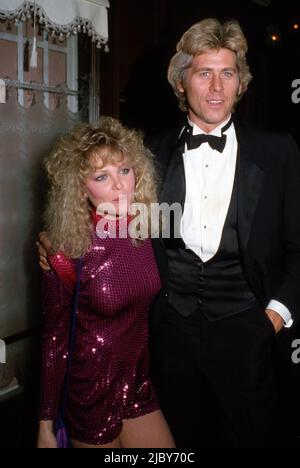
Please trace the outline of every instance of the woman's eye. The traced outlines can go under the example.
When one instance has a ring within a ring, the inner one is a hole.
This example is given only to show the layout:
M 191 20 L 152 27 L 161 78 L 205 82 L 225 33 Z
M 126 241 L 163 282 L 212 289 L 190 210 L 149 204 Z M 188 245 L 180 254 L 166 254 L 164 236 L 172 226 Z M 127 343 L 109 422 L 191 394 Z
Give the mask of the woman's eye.
M 125 175 L 129 173 L 130 172 L 130 168 L 122 168 L 121 170 L 121 174 L 125 174 Z
M 101 175 L 95 178 L 95 181 L 100 182 L 105 180 L 107 176 L 104 174 L 102 175 Z

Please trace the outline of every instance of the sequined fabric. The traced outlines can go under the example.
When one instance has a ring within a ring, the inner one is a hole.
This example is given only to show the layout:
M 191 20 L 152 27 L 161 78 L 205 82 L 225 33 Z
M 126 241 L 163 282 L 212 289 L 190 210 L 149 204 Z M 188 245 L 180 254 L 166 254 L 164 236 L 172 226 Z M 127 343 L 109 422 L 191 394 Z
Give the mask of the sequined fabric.
M 67 401 L 66 418 L 71 437 L 82 442 L 93 444 L 107 444 L 118 436 L 121 430 L 123 419 L 134 418 L 151 412 L 159 408 L 149 376 L 147 340 L 148 336 L 148 311 L 150 303 L 160 289 L 160 279 L 149 239 L 135 246 L 129 238 L 119 239 L 108 238 L 100 239 L 94 232 L 90 251 L 84 256 L 77 312 L 76 339 Z M 52 258 L 52 272 L 44 272 L 44 323 L 42 370 L 42 387 L 40 419 L 51 420 L 55 418 L 62 388 L 67 358 L 71 309 L 71 298 L 75 286 L 77 262 L 59 255 Z

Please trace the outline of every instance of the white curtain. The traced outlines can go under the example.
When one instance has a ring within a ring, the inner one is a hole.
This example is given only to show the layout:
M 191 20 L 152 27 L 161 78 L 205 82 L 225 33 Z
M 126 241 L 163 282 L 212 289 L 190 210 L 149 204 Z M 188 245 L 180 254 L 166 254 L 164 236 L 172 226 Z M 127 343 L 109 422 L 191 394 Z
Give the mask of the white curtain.
M 0 364 L 0 399 L 1 387 L 5 386 L 6 380 L 3 376 L 3 367 L 12 377 L 15 373 L 19 380 L 34 367 L 27 365 L 32 356 L 25 346 L 32 338 L 22 339 L 38 327 L 41 321 L 40 294 L 40 274 L 35 243 L 38 233 L 41 229 L 41 212 L 43 208 L 47 184 L 41 168 L 43 158 L 50 150 L 57 137 L 73 128 L 78 120 L 86 119 L 86 112 L 70 112 L 68 105 L 69 95 L 64 93 L 59 96 L 52 92 L 49 97 L 49 105 L 45 105 L 45 94 L 43 90 L 44 69 L 52 68 L 49 74 L 49 84 L 54 77 L 68 83 L 68 75 L 77 73 L 77 67 L 58 66 L 58 59 L 51 59 L 50 54 L 52 45 L 48 44 L 49 60 L 46 67 L 43 59 L 39 56 L 39 68 L 32 71 L 31 76 L 40 74 L 41 80 L 35 77 L 37 88 L 33 91 L 24 90 L 24 106 L 18 102 L 18 86 L 8 86 L 0 104 L 0 340 L 10 337 L 13 342 L 7 346 L 7 365 Z M 23 60 L 18 60 L 18 44 L 26 41 L 28 37 L 25 33 L 26 28 L 12 26 L 7 30 L 2 28 L 0 68 L 4 70 L 2 76 L 15 79 L 20 78 L 17 72 L 21 69 L 25 80 L 30 73 L 23 70 Z M 56 46 L 57 55 L 62 55 L 64 51 L 76 56 L 73 63 L 77 64 L 77 48 L 65 46 Z M 79 101 L 80 108 L 87 103 L 85 94 Z M 45 46 L 46 38 L 40 45 L 39 51 Z M 13 44 L 12 48 L 4 48 L 6 44 Z M 76 42 L 72 36 L 67 42 Z M 12 55 L 13 61 L 7 60 Z M 8 68 L 5 72 L 5 63 Z
M 41 317 L 39 295 L 40 297 L 40 274 L 35 243 L 38 232 L 41 228 L 41 212 L 43 208 L 47 184 L 41 168 L 43 158 L 50 150 L 56 138 L 74 127 L 80 116 L 72 113 L 68 110 L 66 98 L 61 98 L 61 105 L 54 111 L 49 110 L 43 105 L 43 93 L 35 93 L 35 105 L 26 109 L 21 107 L 18 103 L 17 97 L 12 97 L 6 103 L 0 105 L 0 338 L 14 335 L 36 326 L 40 321 Z M 10 92 L 17 94 L 16 90 Z

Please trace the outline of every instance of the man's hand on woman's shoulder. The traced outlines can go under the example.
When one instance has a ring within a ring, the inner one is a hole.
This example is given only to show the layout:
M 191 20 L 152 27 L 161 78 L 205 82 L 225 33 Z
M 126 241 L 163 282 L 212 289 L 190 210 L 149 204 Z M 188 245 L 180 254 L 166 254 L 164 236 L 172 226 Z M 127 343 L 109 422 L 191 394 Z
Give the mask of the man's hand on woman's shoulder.
M 44 271 L 50 271 L 51 269 L 50 265 L 47 258 L 48 254 L 51 250 L 51 244 L 48 237 L 47 232 L 44 231 L 39 234 L 39 240 L 36 244 L 38 248 L 39 259 L 39 263 L 41 267 Z

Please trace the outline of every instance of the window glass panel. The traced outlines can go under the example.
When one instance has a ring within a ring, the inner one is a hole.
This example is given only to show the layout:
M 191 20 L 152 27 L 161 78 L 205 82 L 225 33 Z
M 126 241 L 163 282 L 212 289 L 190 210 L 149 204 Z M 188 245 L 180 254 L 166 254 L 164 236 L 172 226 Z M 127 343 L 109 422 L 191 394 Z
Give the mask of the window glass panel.
M 17 64 L 17 42 L 7 41 L 0 38 L 0 58 L 1 56 L 0 65 L 0 77 L 3 78 L 17 79 L 18 75 Z
M 0 32 L 2 32 L 8 34 L 16 35 L 17 33 L 17 29 L 15 25 L 11 23 L 7 22 L 1 22 L 0 20 Z
M 66 54 L 61 52 L 49 50 L 49 85 L 54 86 L 60 85 L 62 84 L 66 84 Z
M 28 39 L 32 39 L 34 35 L 34 30 L 32 20 L 29 20 L 29 21 L 22 23 L 24 24 L 23 28 L 24 26 L 23 32 L 24 30 L 24 38 Z M 39 41 L 43 40 L 43 33 L 37 24 L 36 29 L 36 33 L 38 42 Z

